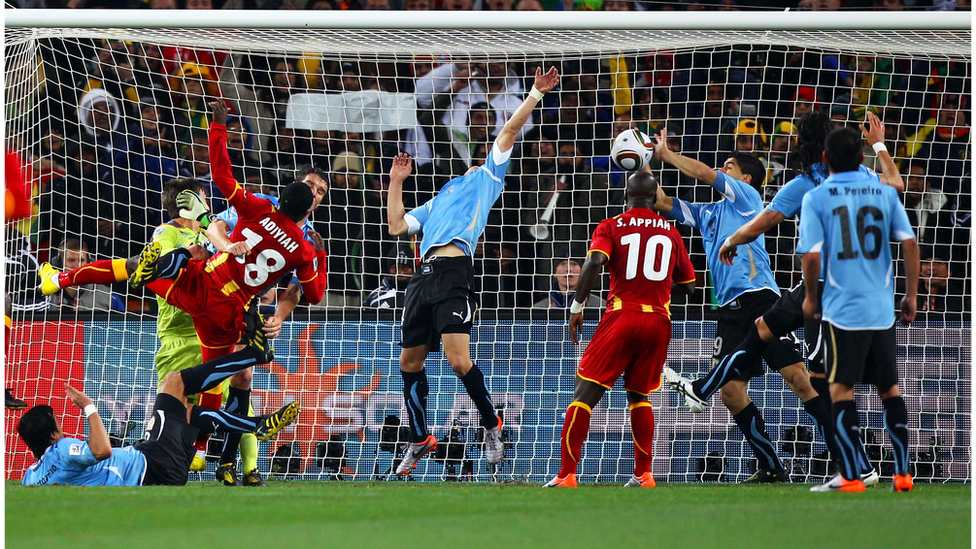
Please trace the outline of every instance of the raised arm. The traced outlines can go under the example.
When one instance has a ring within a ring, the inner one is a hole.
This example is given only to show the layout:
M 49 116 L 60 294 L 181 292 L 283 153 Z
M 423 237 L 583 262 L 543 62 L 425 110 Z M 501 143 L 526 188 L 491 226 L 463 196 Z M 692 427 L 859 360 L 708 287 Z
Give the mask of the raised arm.
M 882 170 L 880 177 L 880 181 L 885 184 L 892 186 L 900 192 L 904 191 L 904 182 L 895 164 L 884 143 L 885 128 L 880 119 L 873 113 L 868 110 L 867 115 L 868 128 L 860 123 L 859 127 L 863 134 L 867 144 L 872 146 L 877 154 Z
M 581 330 L 583 319 L 581 307 L 587 300 L 598 279 L 603 266 L 610 260 L 606 254 L 598 251 L 590 251 L 581 269 L 571 310 L 580 308 L 579 312 L 572 312 L 569 326 L 571 341 L 575 344 L 579 345 L 579 334 Z
M 512 149 L 517 135 L 529 118 L 532 112 L 544 95 L 559 85 L 559 74 L 556 68 L 552 66 L 544 75 L 540 67 L 536 67 L 535 80 L 532 90 L 523 102 L 516 110 L 512 116 L 505 124 L 495 140 L 501 152 L 506 152 Z
M 390 185 L 387 200 L 388 231 L 391 236 L 402 236 L 408 234 L 409 227 L 404 217 L 406 213 L 402 197 L 402 187 L 404 180 L 412 173 L 412 158 L 403 152 L 394 157 L 390 173 Z
M 92 453 L 93 457 L 100 461 L 107 459 L 112 456 L 112 450 L 108 434 L 104 425 L 96 409 L 92 414 L 86 414 L 86 419 L 89 425 L 90 434 L 88 443 Z M 92 400 L 82 392 L 66 384 L 65 387 L 67 397 L 72 401 L 74 405 L 83 410 L 90 406 L 94 406 Z
M 209 158 L 213 180 L 221 192 L 231 205 L 237 207 L 239 211 L 244 207 L 243 194 L 243 188 L 234 178 L 231 164 L 227 147 L 227 129 L 226 125 L 228 113 L 228 107 L 222 99 L 208 103 L 215 114 L 209 128 Z
M 679 169 L 680 172 L 688 176 L 706 183 L 710 185 L 716 181 L 717 177 L 715 170 L 700 161 L 681 155 L 670 150 L 666 145 L 667 139 L 667 133 L 666 129 L 662 129 L 659 133 L 653 136 L 655 140 L 655 147 L 654 158 L 667 163 Z

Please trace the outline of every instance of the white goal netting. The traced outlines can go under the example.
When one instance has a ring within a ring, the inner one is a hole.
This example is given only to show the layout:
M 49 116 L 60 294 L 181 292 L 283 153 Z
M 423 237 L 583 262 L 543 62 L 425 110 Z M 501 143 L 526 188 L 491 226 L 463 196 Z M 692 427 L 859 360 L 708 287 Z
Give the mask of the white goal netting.
M 547 95 L 519 136 L 501 199 L 495 204 L 475 260 L 482 309 L 472 337 L 473 353 L 505 418 L 506 460 L 490 471 L 483 457 L 475 409 L 440 353 L 429 358 L 429 420 L 436 437 L 458 443 L 422 463 L 413 477 L 542 480 L 559 471 L 559 434 L 582 350 L 568 342 L 566 309 L 595 224 L 622 211 L 624 174 L 608 160 L 613 135 L 635 125 L 648 134 L 667 129 L 670 147 L 717 168 L 732 150 L 753 152 L 768 166 L 764 201 L 793 176 L 798 117 L 811 110 L 824 110 L 835 124 L 856 127 L 871 110 L 886 124 L 886 142 L 906 181 L 905 203 L 924 250 L 917 322 L 898 331 L 901 386 L 910 413 L 911 455 L 916 481 L 971 481 L 971 313 L 971 34 L 963 31 L 497 31 L 85 29 L 6 29 L 6 147 L 28 160 L 34 192 L 34 217 L 5 227 L 6 289 L 14 323 L 4 369 L 6 387 L 29 404 L 50 403 L 62 413 L 64 382 L 83 388 L 96 402 L 110 432 L 128 444 L 138 439 L 155 394 L 156 301 L 124 284 L 85 287 L 48 298 L 35 291 L 37 262 L 50 261 L 61 268 L 137 254 L 166 216 L 160 200 L 163 183 L 178 176 L 204 180 L 215 212 L 226 206 L 210 179 L 207 151 L 208 101 L 223 99 L 230 105 L 229 144 L 236 179 L 253 191 L 273 194 L 306 165 L 324 170 L 331 188 L 311 220 L 329 250 L 329 288 L 324 302 L 298 307 L 276 341 L 277 361 L 255 369 L 253 403 L 259 413 L 298 399 L 304 408 L 296 425 L 259 449 L 260 471 L 312 479 L 380 479 L 397 458 L 396 421 L 404 415 L 398 362 L 399 312 L 405 280 L 414 267 L 419 244 L 387 235 L 384 194 L 392 158 L 400 150 L 415 156 L 414 175 L 405 184 L 407 209 L 430 199 L 445 182 L 483 160 L 491 140 L 531 87 L 534 67 L 556 65 L 562 74 L 561 88 Z M 657 421 L 653 470 L 659 481 L 742 480 L 750 474 L 750 451 L 719 400 L 701 416 L 679 409 L 679 397 L 667 388 L 652 396 Z M 749 385 L 777 450 L 797 480 L 820 480 L 828 473 L 824 450 L 798 400 L 775 373 Z M 710 367 L 717 307 L 699 233 L 682 226 L 702 288 L 689 298 L 675 296 L 669 366 L 689 376 L 703 375 Z M 595 410 L 580 469 L 582 481 L 624 481 L 633 470 L 629 419 L 623 390 L 613 390 Z M 796 220 L 787 220 L 764 237 L 778 285 L 785 289 L 800 281 Z M 879 399 L 864 390 L 858 401 L 870 456 L 887 476 L 892 469 Z M 667 193 L 694 202 L 714 202 L 722 197 L 669 166 L 653 165 Z M 6 478 L 19 478 L 32 458 L 14 434 L 18 413 L 6 414 Z M 64 424 L 66 434 L 78 433 L 82 426 L 73 410 Z M 271 311 L 283 286 L 265 296 L 261 305 Z M 590 307 L 587 335 L 596 326 L 596 307 Z M 876 166 L 870 147 L 865 162 Z

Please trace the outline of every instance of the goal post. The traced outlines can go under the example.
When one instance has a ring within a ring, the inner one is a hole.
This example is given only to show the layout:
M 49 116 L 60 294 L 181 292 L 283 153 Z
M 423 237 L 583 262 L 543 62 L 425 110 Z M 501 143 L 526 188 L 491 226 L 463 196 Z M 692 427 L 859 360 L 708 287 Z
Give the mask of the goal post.
M 50 403 L 66 416 L 65 433 L 83 434 L 83 424 L 63 402 L 64 382 L 85 390 L 96 402 L 110 432 L 129 444 L 139 438 L 155 393 L 156 305 L 151 297 L 116 283 L 47 298 L 34 289 L 38 262 L 78 265 L 78 261 L 134 255 L 167 218 L 159 198 L 165 181 L 180 176 L 209 181 L 206 145 L 207 101 L 224 98 L 232 108 L 229 143 L 236 178 L 253 190 L 272 194 L 306 165 L 326 172 L 330 194 L 310 220 L 326 240 L 331 277 L 324 302 L 298 308 L 276 341 L 276 362 L 255 368 L 253 400 L 257 413 L 296 399 L 304 408 L 296 425 L 259 449 L 259 470 L 308 479 L 379 479 L 397 458 L 395 419 L 406 421 L 399 370 L 399 312 L 406 273 L 414 269 L 419 243 L 390 237 L 385 230 L 385 186 L 392 156 L 405 150 L 417 159 L 404 196 L 409 208 L 424 203 L 450 179 L 484 158 L 492 138 L 531 86 L 534 67 L 556 65 L 562 73 L 561 88 L 547 95 L 517 141 L 502 197 L 495 205 L 475 259 L 481 310 L 472 335 L 472 357 L 484 371 L 495 402 L 504 415 L 508 448 L 502 466 L 489 470 L 481 450 L 477 411 L 440 353 L 428 360 L 430 429 L 450 450 L 421 462 L 414 477 L 427 481 L 447 478 L 545 480 L 559 470 L 559 434 L 582 349 L 567 342 L 565 302 L 596 222 L 622 212 L 624 175 L 607 158 L 613 134 L 636 125 L 649 134 L 666 128 L 680 152 L 718 167 L 731 149 L 753 150 L 767 165 L 764 203 L 792 176 L 798 117 L 806 110 L 823 109 L 837 125 L 855 126 L 872 110 L 890 129 L 885 140 L 910 188 L 902 195 L 923 245 L 923 285 L 919 321 L 897 331 L 900 380 L 910 417 L 911 455 L 917 479 L 934 482 L 971 482 L 971 449 L 971 45 L 970 18 L 956 13 L 536 13 L 5 10 L 5 143 L 32 166 L 36 216 L 5 227 L 6 291 L 15 321 L 3 369 L 7 388 L 30 404 Z M 651 396 L 656 418 L 653 471 L 659 481 L 733 481 L 749 477 L 750 450 L 717 397 L 707 412 L 693 416 L 667 387 Z M 823 446 L 797 398 L 774 372 L 749 383 L 780 457 L 799 481 L 819 481 L 828 473 Z M 682 227 L 702 288 L 688 299 L 675 297 L 668 365 L 688 376 L 704 375 L 712 363 L 717 303 L 699 231 Z M 595 410 L 579 473 L 582 481 L 626 481 L 632 469 L 632 443 L 625 395 L 617 386 Z M 764 238 L 778 286 L 785 289 L 800 280 L 795 220 L 787 220 Z M 857 392 L 869 455 L 885 475 L 891 475 L 880 401 L 868 390 Z M 722 199 L 709 188 L 656 163 L 652 167 L 668 194 L 697 203 Z M 17 412 L 6 414 L 6 478 L 19 478 L 31 459 L 16 435 Z M 588 306 L 584 342 L 597 324 L 598 307 Z M 207 184 L 214 211 L 225 208 L 217 189 Z M 895 272 L 897 298 L 904 290 L 903 269 Z M 273 309 L 280 286 L 263 303 Z M 597 293 L 606 298 L 606 278 Z

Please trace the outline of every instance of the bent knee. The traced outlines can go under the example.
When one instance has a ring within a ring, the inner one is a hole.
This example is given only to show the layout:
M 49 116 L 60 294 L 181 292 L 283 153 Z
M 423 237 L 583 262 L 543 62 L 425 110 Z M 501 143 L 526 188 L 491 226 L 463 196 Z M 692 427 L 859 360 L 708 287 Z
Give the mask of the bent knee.
M 160 393 L 175 394 L 183 395 L 184 385 L 182 375 L 178 370 L 174 372 L 171 372 L 165 375 L 162 383 L 159 389 Z

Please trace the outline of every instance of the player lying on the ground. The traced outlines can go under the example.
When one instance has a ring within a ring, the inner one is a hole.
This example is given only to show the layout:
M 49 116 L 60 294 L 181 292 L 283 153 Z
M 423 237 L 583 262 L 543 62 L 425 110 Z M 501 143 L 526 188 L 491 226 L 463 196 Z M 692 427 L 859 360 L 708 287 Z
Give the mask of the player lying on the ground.
M 409 417 L 411 441 L 395 473 L 402 476 L 414 468 L 421 457 L 437 447 L 437 439 L 428 432 L 426 416 L 428 385 L 424 362 L 429 353 L 438 350 L 442 341 L 447 361 L 458 376 L 479 412 L 481 425 L 485 430 L 485 454 L 489 464 L 497 464 L 504 456 L 504 444 L 501 438 L 501 419 L 496 414 L 483 374 L 470 357 L 470 334 L 478 304 L 474 291 L 473 258 L 478 241 L 487 224 L 489 213 L 504 188 L 504 180 L 516 137 L 545 93 L 555 88 L 559 82 L 559 72 L 553 66 L 545 74 L 537 67 L 533 88 L 496 137 L 484 165 L 471 167 L 466 173 L 449 181 L 436 197 L 407 213 L 402 200 L 402 184 L 412 171 L 412 161 L 407 154 L 397 154 L 390 172 L 390 187 L 387 207 L 389 234 L 399 236 L 423 232 L 420 267 L 408 284 L 405 296 L 400 363 L 404 385 L 403 394 Z
M 696 276 L 680 233 L 666 220 L 652 210 L 659 185 L 650 172 L 637 172 L 626 181 L 627 211 L 616 217 L 602 221 L 594 232 L 589 252 L 582 268 L 572 306 L 569 329 L 572 342 L 578 345 L 583 305 L 599 278 L 601 268 L 608 264 L 610 273 L 608 307 L 581 360 L 577 372 L 574 399 L 567 410 L 561 436 L 561 468 L 559 474 L 543 487 L 577 487 L 576 470 L 589 427 L 591 411 L 622 373 L 630 409 L 635 459 L 634 474 L 624 487 L 655 487 L 651 470 L 654 418 L 648 394 L 660 388 L 662 371 L 671 334 L 670 307 L 672 289 L 689 294 L 694 293 Z
M 267 353 L 267 341 L 258 332 L 248 347 L 235 353 L 166 376 L 155 401 L 153 414 L 147 421 L 145 438 L 134 445 L 112 450 L 105 428 L 91 399 L 70 386 L 66 386 L 67 395 L 77 407 L 83 409 L 90 428 L 89 442 L 65 437 L 50 406 L 39 405 L 26 412 L 17 426 L 18 432 L 37 460 L 26 472 L 23 481 L 24 485 L 185 485 L 189 466 L 194 453 L 193 443 L 199 432 L 254 432 L 261 441 L 270 438 L 298 417 L 299 403 L 293 402 L 266 416 L 249 417 L 188 404 L 186 395 L 199 393 L 220 384 L 222 380 L 251 365 Z

